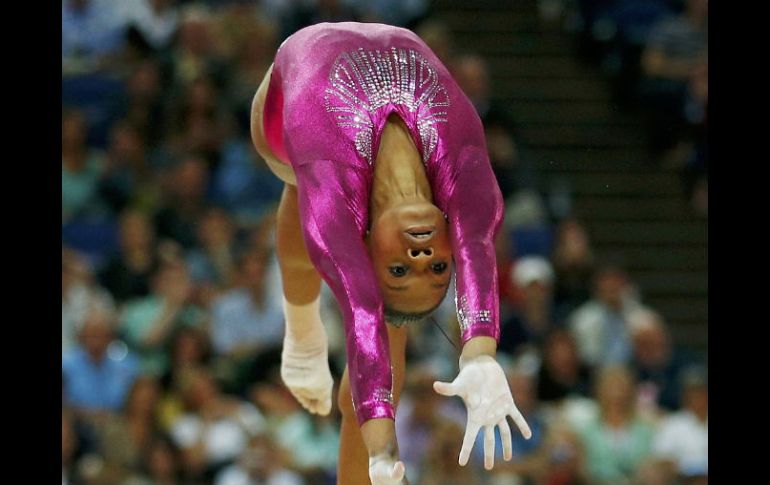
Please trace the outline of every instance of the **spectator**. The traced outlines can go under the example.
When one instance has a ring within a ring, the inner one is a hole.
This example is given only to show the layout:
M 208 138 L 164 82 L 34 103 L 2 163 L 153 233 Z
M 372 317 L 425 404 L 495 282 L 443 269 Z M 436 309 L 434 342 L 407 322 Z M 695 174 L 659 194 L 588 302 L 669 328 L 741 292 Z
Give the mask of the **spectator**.
M 311 415 L 305 412 L 283 383 L 279 374 L 280 349 L 261 355 L 254 364 L 255 382 L 248 390 L 252 403 L 265 413 L 268 439 L 282 454 L 281 461 L 284 465 L 300 473 L 307 483 L 328 483 L 335 478 L 340 444 L 339 425 L 336 421 L 337 414 L 334 410 L 327 416 Z M 334 388 L 335 397 L 338 390 Z
M 463 485 L 480 483 L 482 471 L 474 464 L 463 466 L 457 464 L 463 438 L 463 431 L 461 426 L 452 421 L 441 421 L 432 434 L 427 450 L 424 467 L 425 473 L 420 482 L 423 485 Z
M 665 323 L 660 315 L 651 310 L 641 309 L 630 313 L 629 318 L 633 348 L 632 367 L 636 375 L 642 399 L 656 410 L 667 411 L 677 411 L 680 407 L 679 397 L 681 385 L 680 377 L 683 370 L 691 363 L 692 359 L 684 354 L 683 350 L 674 346 Z
M 509 114 L 499 107 L 499 103 L 492 99 L 489 69 L 487 63 L 481 56 L 474 54 L 466 54 L 457 57 L 451 65 L 451 71 L 459 85 L 475 106 L 483 124 L 491 163 L 503 196 L 507 201 L 516 190 L 535 187 L 534 172 L 521 156 L 519 143 L 515 136 L 515 125 Z
M 199 296 L 204 305 L 220 291 L 229 288 L 235 283 L 236 271 L 236 251 L 235 228 L 226 211 L 217 207 L 209 207 L 204 213 L 197 226 L 197 245 L 187 253 L 186 259 L 192 281 L 196 286 L 196 291 L 204 294 Z
M 158 60 L 154 58 L 148 58 L 136 63 L 126 81 L 125 119 L 132 127 L 138 131 L 141 139 L 145 141 L 149 150 L 156 148 L 159 144 L 165 127 L 163 123 L 165 106 L 164 91 L 160 66 Z M 152 153 L 150 152 L 151 168 L 157 171 Z
M 75 344 L 77 333 L 86 317 L 91 310 L 96 309 L 107 311 L 114 311 L 114 304 L 111 295 L 103 288 L 96 283 L 87 262 L 84 258 L 75 251 L 64 248 L 62 252 L 62 354 L 67 353 Z
M 576 341 L 582 361 L 592 366 L 614 363 L 628 363 L 632 354 L 631 340 L 627 321 L 630 313 L 641 306 L 637 299 L 627 275 L 621 268 L 613 266 L 608 266 L 598 270 L 594 280 L 594 291 L 593 298 L 576 309 L 568 316 L 568 325 Z
M 560 222 L 557 231 L 555 244 L 551 259 L 554 267 L 555 277 L 555 285 L 554 296 L 557 307 L 557 313 L 561 316 L 565 316 L 590 298 L 590 283 L 594 268 L 594 257 L 589 237 L 586 228 L 578 220 L 569 218 Z
M 663 461 L 667 466 L 681 480 L 688 480 L 696 477 L 707 478 L 708 472 L 708 394 L 707 379 L 705 369 L 698 367 L 690 367 L 684 375 L 681 388 L 683 404 L 683 409 L 671 415 L 663 421 L 653 441 L 653 453 L 657 459 Z
M 120 53 L 125 41 L 125 24 L 126 20 L 120 13 L 113 2 L 93 0 L 63 0 L 62 5 L 62 55 L 63 71 L 75 71 L 92 70 L 106 65 Z
M 139 471 L 134 477 L 134 481 L 128 483 L 125 485 L 177 485 L 182 483 L 182 467 L 181 463 L 180 452 L 169 438 L 164 435 L 159 434 L 152 437 L 149 443 L 143 451 L 143 457 L 140 461 Z
M 683 121 L 682 112 L 687 84 L 693 72 L 706 63 L 708 52 L 708 0 L 687 0 L 685 11 L 679 16 L 665 18 L 653 27 L 642 57 L 642 65 L 646 78 L 643 85 L 643 93 L 645 104 L 648 108 L 651 149 L 656 153 L 672 148 L 682 134 Z
M 168 368 L 168 357 L 165 350 L 175 329 L 184 326 L 197 326 L 205 324 L 205 315 L 201 309 L 191 303 L 191 292 L 192 288 L 187 269 L 183 261 L 168 261 L 161 264 L 153 275 L 151 292 L 148 296 L 126 302 L 120 317 L 121 331 L 131 348 L 136 350 L 141 357 L 143 372 L 159 377 L 163 375 Z
M 301 476 L 286 467 L 286 460 L 282 455 L 269 436 L 263 434 L 251 437 L 248 446 L 241 455 L 236 463 L 227 467 L 217 474 L 214 485 L 252 485 L 256 484 L 273 485 L 305 485 Z
M 105 200 L 113 214 L 121 212 L 129 206 L 138 207 L 151 210 L 154 206 L 158 196 L 153 175 L 147 159 L 146 144 L 140 132 L 127 121 L 123 120 L 114 124 L 111 130 L 110 139 L 105 168 L 99 187 L 101 197 Z
M 406 378 L 405 386 L 400 398 L 398 410 L 399 418 L 396 423 L 396 430 L 399 446 L 399 453 L 406 466 L 407 479 L 415 483 L 422 483 L 422 477 L 430 474 L 430 470 L 426 468 L 426 461 L 429 447 L 437 430 L 449 422 L 463 426 L 465 418 L 462 408 L 457 408 L 457 403 L 443 399 L 433 390 L 433 382 L 441 377 L 427 364 L 422 364 L 410 370 Z
M 132 5 L 130 21 L 130 25 L 140 37 L 140 42 L 147 45 L 149 52 L 161 52 L 169 47 L 178 28 L 181 14 L 176 6 L 177 0 L 138 0 Z
M 451 56 L 453 52 L 453 40 L 451 32 L 447 24 L 434 18 L 429 18 L 419 24 L 415 32 L 430 48 L 445 65 L 451 65 Z
M 208 371 L 202 368 L 190 370 L 183 385 L 183 394 L 189 411 L 174 422 L 171 428 L 171 436 L 175 444 L 180 448 L 185 476 L 190 479 L 210 481 L 225 467 L 233 463 L 243 452 L 248 445 L 249 439 L 265 430 L 265 423 L 263 415 L 249 403 L 234 397 L 222 394 L 218 385 Z
M 195 246 L 197 237 L 195 227 L 205 210 L 209 178 L 209 174 L 205 160 L 197 156 L 188 156 L 172 169 L 170 178 L 166 180 L 166 191 L 167 199 L 155 216 L 154 224 L 159 237 L 170 239 L 181 245 L 185 249 L 189 249 Z
M 77 482 L 76 475 L 76 458 L 79 446 L 79 440 L 76 432 L 74 420 L 72 413 L 68 412 L 66 409 L 62 408 L 62 485 L 69 485 Z
M 103 426 L 98 429 L 100 437 L 100 451 L 105 460 L 107 465 L 128 473 L 133 471 L 140 466 L 144 450 L 150 443 L 152 438 L 158 430 L 156 407 L 160 397 L 160 388 L 158 383 L 154 378 L 146 376 L 140 376 L 134 382 L 127 396 L 123 412 L 114 416 Z
M 521 257 L 515 264 L 513 278 L 515 284 L 521 296 L 518 308 L 501 326 L 501 335 L 498 349 L 512 355 L 516 355 L 522 352 L 539 349 L 547 332 L 556 324 L 553 319 L 553 303 L 552 299 L 554 278 L 552 267 L 546 259 L 536 256 Z
M 540 469 L 537 475 L 538 479 L 537 483 L 565 485 L 586 485 L 590 483 L 586 477 L 584 454 L 579 435 L 563 422 L 557 421 L 549 425 L 548 432 L 545 437 L 540 456 Z
M 215 44 L 212 40 L 211 25 L 212 21 L 210 13 L 207 9 L 198 5 L 191 5 L 184 8 L 181 12 L 177 34 L 169 52 L 164 57 L 164 77 L 168 79 L 173 90 L 180 90 L 201 76 L 210 77 L 217 80 L 215 84 L 221 84 L 224 68 L 214 48 Z
M 149 295 L 150 277 L 155 268 L 159 264 L 155 241 L 155 233 L 150 220 L 143 212 L 137 210 L 129 209 L 120 214 L 119 241 L 120 251 L 108 261 L 100 276 L 102 283 L 120 304 L 130 299 L 142 297 Z
M 81 416 L 88 418 L 93 417 L 98 420 L 110 413 L 119 412 L 123 407 L 125 399 L 139 372 L 139 363 L 132 353 L 128 352 L 118 344 L 108 351 L 115 340 L 114 315 L 103 309 L 93 309 L 88 314 L 79 333 L 79 345 L 62 357 L 62 375 L 65 401 Z
M 237 367 L 247 364 L 253 356 L 271 347 L 281 347 L 284 331 L 284 320 L 279 288 L 271 288 L 268 284 L 268 273 L 273 260 L 272 252 L 262 247 L 256 246 L 251 248 L 240 257 L 237 265 L 240 269 L 236 287 L 224 293 L 213 301 L 211 305 L 212 320 L 211 325 L 213 348 L 218 355 Z
M 635 410 L 634 381 L 632 375 L 625 367 L 602 367 L 597 373 L 595 391 L 599 407 L 599 414 L 581 430 L 580 434 L 585 453 L 587 473 L 591 483 L 613 485 L 623 483 L 630 483 L 640 465 L 650 454 L 654 430 L 652 426 L 638 417 Z
M 65 109 L 62 114 L 62 223 L 78 218 L 103 218 L 106 214 L 106 208 L 98 192 L 98 184 L 104 170 L 105 161 L 102 153 L 87 146 L 88 127 L 83 113 L 75 109 Z
M 557 328 L 548 333 L 544 341 L 542 362 L 539 368 L 537 394 L 539 400 L 548 403 L 558 403 L 571 396 L 582 396 L 587 397 L 591 394 L 589 385 L 590 377 L 590 368 L 580 361 L 576 344 L 568 330 L 561 328 Z

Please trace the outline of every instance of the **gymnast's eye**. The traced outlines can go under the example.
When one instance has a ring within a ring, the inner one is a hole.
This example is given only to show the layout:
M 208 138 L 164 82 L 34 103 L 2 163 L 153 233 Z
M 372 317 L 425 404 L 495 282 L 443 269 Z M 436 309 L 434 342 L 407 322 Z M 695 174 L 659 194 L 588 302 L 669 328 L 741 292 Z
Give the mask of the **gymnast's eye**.
M 402 277 L 406 275 L 408 271 L 408 267 L 403 265 L 393 265 L 395 266 L 390 266 L 388 269 L 391 274 L 396 277 Z
M 448 266 L 447 263 L 443 262 L 438 262 L 440 263 L 435 263 L 431 265 L 431 269 L 434 273 L 439 274 L 441 274 L 445 272 Z

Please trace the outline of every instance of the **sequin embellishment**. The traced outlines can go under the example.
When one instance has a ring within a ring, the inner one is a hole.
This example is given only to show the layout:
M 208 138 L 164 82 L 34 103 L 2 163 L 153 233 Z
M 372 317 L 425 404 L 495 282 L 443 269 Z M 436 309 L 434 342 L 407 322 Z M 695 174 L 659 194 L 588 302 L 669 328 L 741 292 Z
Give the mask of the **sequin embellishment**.
M 458 301 L 457 295 L 455 295 L 455 300 L 457 311 L 459 325 L 462 332 L 464 332 L 473 325 L 479 323 L 490 323 L 492 322 L 490 310 L 482 310 L 472 311 L 469 307 L 466 296 L 462 296 Z
M 417 126 L 422 146 L 422 155 L 424 163 L 433 153 L 438 143 L 437 123 L 446 122 L 447 111 L 440 109 L 451 106 L 447 90 L 439 81 L 437 72 L 422 55 L 411 49 L 401 49 L 393 47 L 386 51 L 358 49 L 340 54 L 335 61 L 329 75 L 330 87 L 325 90 L 325 106 L 327 111 L 335 114 L 338 126 L 357 129 L 355 144 L 357 151 L 369 164 L 373 164 L 373 124 L 370 117 L 376 110 L 389 103 L 406 106 L 410 112 L 417 112 Z

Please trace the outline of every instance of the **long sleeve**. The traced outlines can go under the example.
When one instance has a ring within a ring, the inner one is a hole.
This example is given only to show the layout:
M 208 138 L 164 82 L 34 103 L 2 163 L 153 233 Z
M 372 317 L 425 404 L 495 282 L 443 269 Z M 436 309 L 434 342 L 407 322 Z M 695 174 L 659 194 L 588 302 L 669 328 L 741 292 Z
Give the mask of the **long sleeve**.
M 442 186 L 449 190 L 442 195 L 449 223 L 456 275 L 456 303 L 463 344 L 475 336 L 489 336 L 499 341 L 500 332 L 499 319 L 499 290 L 494 239 L 499 229 L 503 215 L 503 199 L 483 146 L 469 145 L 461 149 L 455 164 L 447 164 L 444 175 L 450 181 Z
M 311 259 L 335 295 L 343 315 L 349 375 L 354 407 L 360 424 L 374 418 L 395 418 L 392 397 L 392 375 L 387 334 L 383 314 L 382 295 L 363 239 L 367 227 L 370 180 L 365 168 L 328 160 L 315 160 L 294 165 L 297 176 L 300 212 L 306 246 Z

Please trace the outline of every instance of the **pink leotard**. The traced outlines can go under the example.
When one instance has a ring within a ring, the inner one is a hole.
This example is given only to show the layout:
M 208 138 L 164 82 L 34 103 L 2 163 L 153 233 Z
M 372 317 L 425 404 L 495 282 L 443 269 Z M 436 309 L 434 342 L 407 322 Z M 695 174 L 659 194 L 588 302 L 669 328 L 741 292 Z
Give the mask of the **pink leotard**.
M 482 124 L 474 108 L 444 66 L 419 37 L 405 29 L 380 24 L 344 22 L 318 24 L 300 30 L 283 42 L 276 55 L 264 107 L 265 136 L 277 157 L 290 162 L 296 175 L 303 234 L 310 258 L 332 290 L 343 313 L 349 374 L 354 407 L 360 424 L 374 418 L 395 418 L 392 400 L 392 375 L 381 293 L 364 241 L 373 175 L 381 135 L 388 116 L 394 112 L 404 121 L 421 154 L 436 204 L 447 216 L 456 277 L 456 302 L 463 343 L 474 336 L 489 336 L 499 340 L 498 288 L 494 240 L 502 219 L 502 197 L 489 163 Z

